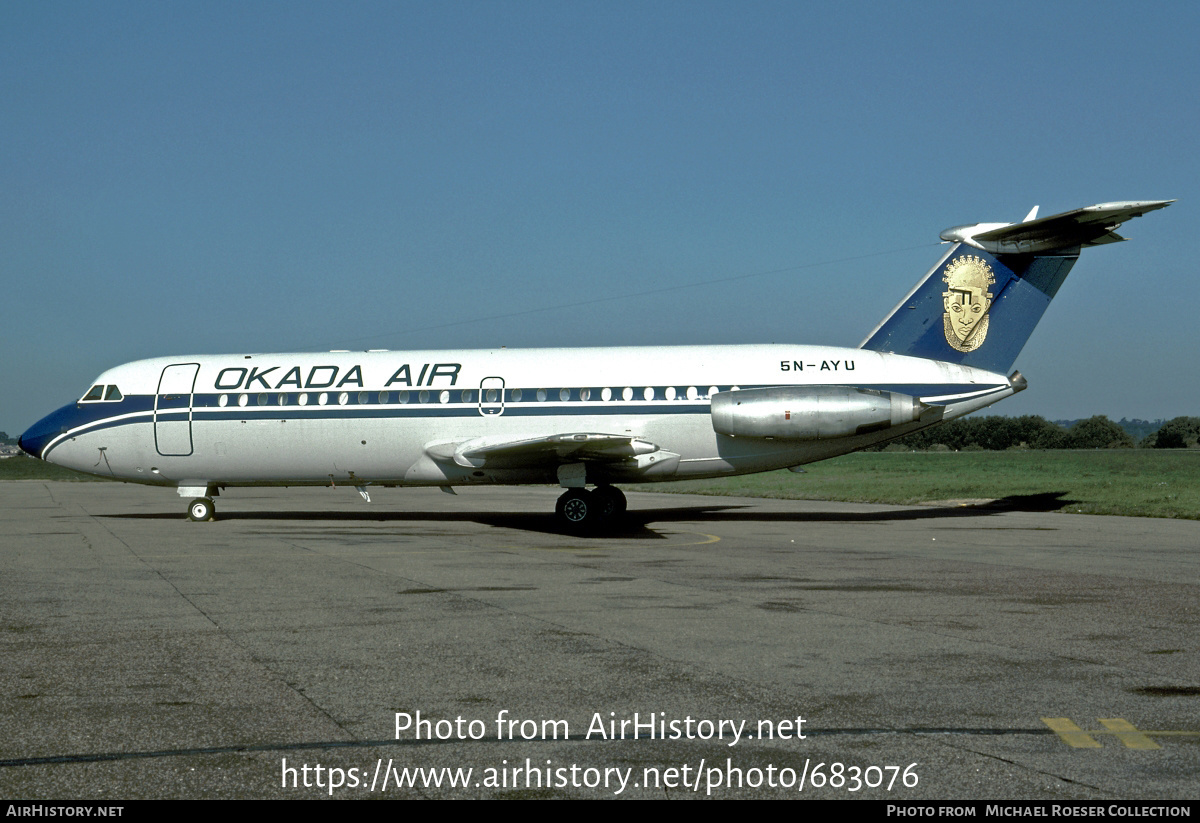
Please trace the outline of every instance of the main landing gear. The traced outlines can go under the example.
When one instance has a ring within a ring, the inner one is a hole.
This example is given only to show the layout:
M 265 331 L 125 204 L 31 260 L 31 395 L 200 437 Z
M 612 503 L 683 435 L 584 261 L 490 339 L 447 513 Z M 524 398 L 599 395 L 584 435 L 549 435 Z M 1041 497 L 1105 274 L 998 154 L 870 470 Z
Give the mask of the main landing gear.
M 602 485 L 591 491 L 584 488 L 571 488 L 561 495 L 556 504 L 556 515 L 561 524 L 571 531 L 577 533 L 585 533 L 594 531 L 619 519 L 625 512 L 627 507 L 626 498 L 620 490 L 612 486 Z
M 188 519 L 197 522 L 201 522 L 215 520 L 215 505 L 212 499 L 203 497 L 192 500 L 188 507 Z

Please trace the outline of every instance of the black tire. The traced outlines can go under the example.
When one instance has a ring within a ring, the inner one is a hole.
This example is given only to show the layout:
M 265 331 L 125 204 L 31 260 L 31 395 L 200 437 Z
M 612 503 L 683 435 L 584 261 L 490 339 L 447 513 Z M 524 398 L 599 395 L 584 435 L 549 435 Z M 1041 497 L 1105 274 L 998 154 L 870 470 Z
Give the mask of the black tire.
M 597 522 L 597 508 L 593 501 L 592 493 L 583 488 L 571 488 L 561 495 L 556 504 L 556 515 L 560 522 L 571 531 L 580 532 L 588 530 Z
M 592 491 L 592 501 L 602 521 L 608 521 L 619 518 L 625 514 L 627 507 L 627 502 L 625 496 L 621 490 L 615 487 L 603 484 Z
M 196 498 L 189 503 L 188 508 L 188 519 L 195 522 L 205 522 L 215 519 L 215 506 L 212 500 L 207 498 Z

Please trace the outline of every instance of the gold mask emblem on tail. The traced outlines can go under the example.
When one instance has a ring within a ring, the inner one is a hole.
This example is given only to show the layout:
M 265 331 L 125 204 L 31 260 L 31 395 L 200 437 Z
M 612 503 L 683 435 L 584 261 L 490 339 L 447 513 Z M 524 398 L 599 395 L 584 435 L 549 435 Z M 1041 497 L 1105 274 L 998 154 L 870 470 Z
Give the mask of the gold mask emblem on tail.
M 964 352 L 974 351 L 982 345 L 987 335 L 989 320 L 989 311 L 994 295 L 987 290 L 995 281 L 993 271 L 986 261 L 974 255 L 958 257 L 946 267 L 942 278 L 948 288 L 943 294 L 944 308 L 944 333 L 948 344 L 957 351 Z

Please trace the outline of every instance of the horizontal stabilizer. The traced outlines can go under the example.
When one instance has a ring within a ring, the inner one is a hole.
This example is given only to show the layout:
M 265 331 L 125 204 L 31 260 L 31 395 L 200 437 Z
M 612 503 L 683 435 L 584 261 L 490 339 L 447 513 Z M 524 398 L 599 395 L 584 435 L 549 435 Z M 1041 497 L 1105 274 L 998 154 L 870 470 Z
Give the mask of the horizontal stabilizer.
M 1073 252 L 1084 247 L 1106 244 L 1125 240 L 1114 232 L 1124 222 L 1170 204 L 1173 200 L 1127 201 L 1098 204 L 1051 216 L 1012 224 L 980 223 L 955 227 L 942 232 L 940 236 L 944 241 L 959 242 L 995 254 L 1039 254 Z

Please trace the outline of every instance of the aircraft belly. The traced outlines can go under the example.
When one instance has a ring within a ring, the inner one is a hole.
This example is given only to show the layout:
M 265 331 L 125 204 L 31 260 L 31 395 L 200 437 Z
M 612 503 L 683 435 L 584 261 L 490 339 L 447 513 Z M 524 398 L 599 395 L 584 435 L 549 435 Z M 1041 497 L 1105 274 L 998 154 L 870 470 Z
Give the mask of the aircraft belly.
M 214 481 L 270 483 L 349 483 L 354 480 L 402 481 L 406 468 L 420 457 L 425 428 L 416 421 L 389 419 L 338 419 L 332 420 L 276 419 L 237 421 L 207 421 L 195 429 L 196 450 L 188 471 L 192 475 L 208 477 Z
M 500 462 L 481 471 L 426 454 L 425 444 L 438 441 L 465 441 L 483 436 L 520 438 L 538 432 L 570 433 L 584 430 L 651 439 L 663 450 L 690 460 L 716 454 L 716 439 L 707 413 L 651 416 L 575 415 L 545 416 L 533 421 L 522 416 L 417 418 L 209 420 L 194 426 L 195 451 L 189 458 L 159 458 L 159 462 L 189 477 L 203 477 L 217 483 L 316 483 L 364 481 L 420 485 L 556 482 L 557 459 L 538 466 Z M 639 479 L 622 472 L 623 482 Z M 602 478 L 606 472 L 596 469 L 592 474 Z

